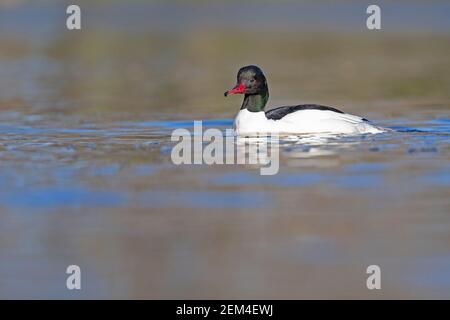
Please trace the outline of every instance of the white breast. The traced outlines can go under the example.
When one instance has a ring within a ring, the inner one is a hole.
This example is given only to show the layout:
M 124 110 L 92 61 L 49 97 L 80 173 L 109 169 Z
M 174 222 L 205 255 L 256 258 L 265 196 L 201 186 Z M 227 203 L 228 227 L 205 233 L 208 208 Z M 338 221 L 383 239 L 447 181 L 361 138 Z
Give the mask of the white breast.
M 235 119 L 234 126 L 236 133 L 240 135 L 244 134 L 267 133 L 294 133 L 298 134 L 315 133 L 334 133 L 351 134 L 374 133 L 379 133 L 384 131 L 383 129 L 376 127 L 365 121 L 360 117 L 348 114 L 343 114 L 327 110 L 300 110 L 287 115 L 279 120 L 266 119 L 265 112 L 251 112 L 245 109 L 239 111 Z

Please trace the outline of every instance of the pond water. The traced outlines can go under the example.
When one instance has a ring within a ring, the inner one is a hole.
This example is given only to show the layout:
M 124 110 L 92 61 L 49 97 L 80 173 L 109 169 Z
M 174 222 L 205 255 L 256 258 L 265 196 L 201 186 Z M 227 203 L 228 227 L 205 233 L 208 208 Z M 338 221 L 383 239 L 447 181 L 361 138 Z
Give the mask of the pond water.
M 348 3 L 331 11 L 325 6 L 284 1 L 283 7 L 264 3 L 256 11 L 262 20 L 248 21 L 239 6 L 226 3 L 204 4 L 157 3 L 129 5 L 81 2 L 88 22 L 80 33 L 66 32 L 60 5 L 50 1 L 45 5 L 16 5 L 11 0 L 8 7 L 0 5 L 0 231 L 0 298 L 450 298 L 450 38 L 448 32 L 447 3 L 436 1 L 433 6 L 386 4 L 383 33 L 367 33 L 357 13 L 366 11 L 363 3 Z M 225 133 L 241 103 L 240 97 L 223 98 L 223 92 L 233 84 L 238 67 L 251 63 L 261 66 L 268 77 L 272 106 L 314 102 L 337 107 L 347 112 L 363 116 L 394 131 L 376 135 L 319 138 L 306 136 L 280 141 L 280 173 L 263 177 L 256 165 L 174 165 L 171 160 L 171 132 L 179 127 L 193 131 L 193 120 L 203 120 L 203 128 L 217 128 Z M 67 291 L 65 268 L 74 263 L 82 269 L 82 291 Z M 373 264 L 381 266 L 381 291 L 366 289 L 366 267 Z M 253 4 L 242 4 L 249 10 Z

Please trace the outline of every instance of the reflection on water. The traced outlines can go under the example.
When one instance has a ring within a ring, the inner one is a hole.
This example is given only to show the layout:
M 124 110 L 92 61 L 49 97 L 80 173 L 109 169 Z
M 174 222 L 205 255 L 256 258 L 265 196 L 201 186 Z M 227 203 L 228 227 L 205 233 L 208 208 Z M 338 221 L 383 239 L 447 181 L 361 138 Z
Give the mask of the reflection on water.
M 383 1 L 383 32 L 367 32 L 363 21 L 367 4 L 359 1 L 322 5 L 315 2 L 283 1 L 278 4 L 223 1 L 203 2 L 81 1 L 85 23 L 81 32 L 65 31 L 65 7 L 58 1 L 9 1 L 0 5 L 0 298 L 395 298 L 450 298 L 450 177 L 449 62 L 450 50 L 448 2 L 434 1 L 430 4 Z M 239 97 L 223 98 L 222 93 L 234 83 L 237 69 L 246 64 L 259 64 L 267 74 L 271 95 L 270 106 L 310 103 L 328 104 L 396 130 L 377 135 L 349 136 L 290 136 L 279 141 L 280 172 L 273 176 L 261 176 L 258 165 L 172 165 L 170 133 L 177 128 L 193 129 L 193 119 L 205 119 L 204 128 L 229 128 L 241 102 Z M 66 266 L 77 263 L 82 269 L 82 292 L 65 290 Z M 382 269 L 382 292 L 369 292 L 366 288 L 366 266 L 377 263 Z M 250 10 L 260 19 L 246 19 Z

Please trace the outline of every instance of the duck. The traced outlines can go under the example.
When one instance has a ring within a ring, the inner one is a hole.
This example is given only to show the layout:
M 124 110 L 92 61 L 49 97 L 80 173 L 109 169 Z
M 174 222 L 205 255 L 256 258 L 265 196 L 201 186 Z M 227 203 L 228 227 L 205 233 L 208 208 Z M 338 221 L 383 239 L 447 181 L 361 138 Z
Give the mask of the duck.
M 234 120 L 233 127 L 234 131 L 238 135 L 279 134 L 318 134 L 322 133 L 327 134 L 374 134 L 386 131 L 382 128 L 374 125 L 368 120 L 362 117 L 345 113 L 337 108 L 314 104 L 305 104 L 289 106 L 283 106 L 264 111 L 269 98 L 269 92 L 266 78 L 262 70 L 258 66 L 252 65 L 241 67 L 237 74 L 237 82 L 235 86 L 224 93 L 225 97 L 232 94 L 244 94 L 244 99 L 242 105 Z

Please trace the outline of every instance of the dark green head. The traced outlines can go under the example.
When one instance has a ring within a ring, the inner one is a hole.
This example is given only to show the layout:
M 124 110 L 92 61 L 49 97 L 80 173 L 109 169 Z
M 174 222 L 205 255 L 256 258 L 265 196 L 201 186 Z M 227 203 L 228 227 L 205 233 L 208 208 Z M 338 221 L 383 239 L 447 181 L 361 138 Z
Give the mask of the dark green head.
M 263 111 L 269 97 L 269 93 L 266 79 L 261 69 L 256 66 L 251 65 L 243 67 L 238 71 L 237 78 L 237 83 L 235 87 L 225 92 L 224 95 L 226 96 L 229 94 L 245 94 L 244 101 L 242 105 L 241 109 L 246 109 L 252 112 L 256 112 Z

